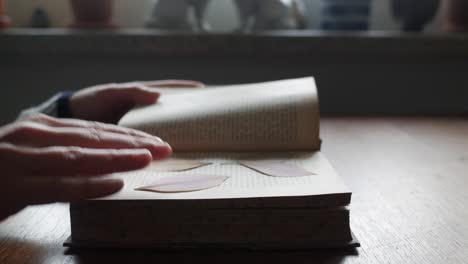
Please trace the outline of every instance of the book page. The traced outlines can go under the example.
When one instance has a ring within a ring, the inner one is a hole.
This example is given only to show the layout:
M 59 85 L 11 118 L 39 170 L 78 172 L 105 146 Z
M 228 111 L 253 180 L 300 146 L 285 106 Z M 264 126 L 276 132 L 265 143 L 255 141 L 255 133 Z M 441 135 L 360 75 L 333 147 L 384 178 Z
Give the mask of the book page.
M 133 110 L 123 117 L 119 124 L 125 126 L 141 130 L 160 137 L 169 143 L 176 152 L 185 151 L 277 151 L 300 150 L 320 150 L 319 129 L 319 114 L 317 93 L 314 78 L 304 78 L 253 84 L 222 86 L 218 87 L 200 88 L 165 94 L 162 89 L 162 95 L 157 104 Z
M 199 160 L 213 164 L 182 172 L 157 172 L 151 171 L 151 167 L 138 171 L 116 174 L 111 177 L 123 178 L 125 184 L 124 189 L 118 193 L 102 199 L 106 200 L 183 200 L 206 199 L 225 199 L 270 197 L 324 196 L 334 194 L 349 194 L 350 192 L 324 156 L 319 152 L 308 153 L 304 152 L 249 153 L 187 153 L 174 155 L 178 158 Z M 218 187 L 199 191 L 180 193 L 162 193 L 133 190 L 151 184 L 162 177 L 167 177 L 183 174 L 206 174 L 226 176 L 231 177 Z M 238 164 L 237 160 L 258 159 L 280 161 L 294 163 L 315 174 L 299 177 L 274 177 L 268 176 Z

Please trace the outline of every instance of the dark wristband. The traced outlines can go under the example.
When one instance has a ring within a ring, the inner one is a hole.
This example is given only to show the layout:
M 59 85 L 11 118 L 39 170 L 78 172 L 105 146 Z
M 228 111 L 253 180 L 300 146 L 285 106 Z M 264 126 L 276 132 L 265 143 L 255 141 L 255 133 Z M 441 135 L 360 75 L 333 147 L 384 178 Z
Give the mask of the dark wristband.
M 66 92 L 62 92 L 57 100 L 57 117 L 62 118 L 73 118 L 73 114 L 71 110 L 70 103 L 70 99 L 73 94 L 73 92 L 69 91 L 64 91 Z

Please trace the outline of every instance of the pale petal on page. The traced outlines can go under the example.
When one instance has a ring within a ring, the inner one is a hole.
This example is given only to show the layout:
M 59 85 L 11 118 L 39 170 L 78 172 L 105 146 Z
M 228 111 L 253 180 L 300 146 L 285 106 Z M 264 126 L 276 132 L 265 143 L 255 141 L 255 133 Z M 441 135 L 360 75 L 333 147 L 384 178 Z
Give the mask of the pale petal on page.
M 285 162 L 277 161 L 265 161 L 240 161 L 240 164 L 244 166 L 266 175 L 270 176 L 279 177 L 300 177 L 307 176 L 315 174 L 295 164 Z
M 155 172 L 177 172 L 190 170 L 205 166 L 212 164 L 212 163 L 207 162 L 203 162 L 196 160 L 174 159 L 169 159 L 167 160 L 157 161 L 153 161 L 149 166 L 145 168 L 145 170 L 149 170 Z
M 145 186 L 135 189 L 141 191 L 150 191 L 164 193 L 173 193 L 188 192 L 204 190 L 216 187 L 220 185 L 229 178 L 228 176 L 195 174 L 193 175 L 181 175 L 165 177 L 147 186 Z

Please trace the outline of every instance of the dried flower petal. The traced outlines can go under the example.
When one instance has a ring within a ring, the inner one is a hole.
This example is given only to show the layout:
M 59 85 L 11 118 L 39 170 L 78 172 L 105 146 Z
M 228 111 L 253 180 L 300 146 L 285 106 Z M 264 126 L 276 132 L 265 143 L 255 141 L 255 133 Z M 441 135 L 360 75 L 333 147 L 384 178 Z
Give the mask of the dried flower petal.
M 298 177 L 307 176 L 315 174 L 306 170 L 298 165 L 286 162 L 276 161 L 269 161 L 261 160 L 259 161 L 241 161 L 240 164 L 244 166 L 266 175 L 270 176 L 281 177 Z
M 185 175 L 170 176 L 162 178 L 152 184 L 135 189 L 136 190 L 145 191 L 149 191 L 165 193 L 172 193 L 187 192 L 198 191 L 212 188 L 220 185 L 230 177 L 226 177 L 228 176 L 213 175 L 197 174 L 187 175 L 183 174 Z
M 168 160 L 154 161 L 149 165 L 149 166 L 145 168 L 145 170 L 149 170 L 155 172 L 176 172 L 185 171 L 198 168 L 204 166 L 210 165 L 212 163 L 198 161 L 198 160 L 173 159 L 166 159 Z

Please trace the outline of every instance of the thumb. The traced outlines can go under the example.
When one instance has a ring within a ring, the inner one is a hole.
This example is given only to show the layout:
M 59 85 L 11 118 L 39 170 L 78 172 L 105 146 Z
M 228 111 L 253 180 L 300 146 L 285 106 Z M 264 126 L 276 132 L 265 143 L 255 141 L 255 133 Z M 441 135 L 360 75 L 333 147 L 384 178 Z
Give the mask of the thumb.
M 145 87 L 141 87 L 139 86 L 134 89 L 129 88 L 129 97 L 132 98 L 134 104 L 147 105 L 156 103 L 160 96 L 160 93 L 154 90 Z
M 160 97 L 160 93 L 152 89 L 143 86 L 139 86 L 131 85 L 133 86 L 121 87 L 117 88 L 119 89 L 114 89 L 108 92 L 112 92 L 109 96 L 123 103 L 125 102 L 127 106 L 140 105 L 147 105 L 156 103 L 159 97 Z

